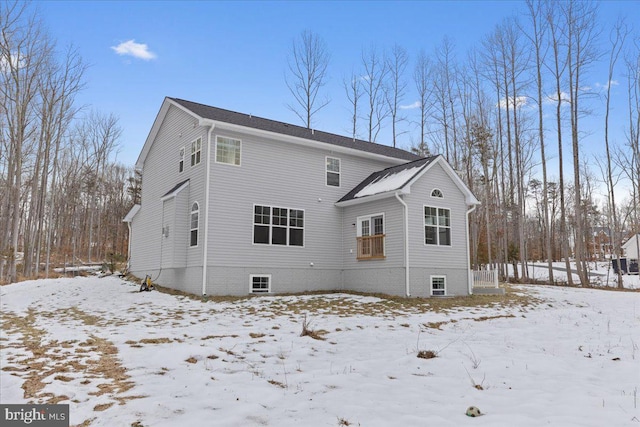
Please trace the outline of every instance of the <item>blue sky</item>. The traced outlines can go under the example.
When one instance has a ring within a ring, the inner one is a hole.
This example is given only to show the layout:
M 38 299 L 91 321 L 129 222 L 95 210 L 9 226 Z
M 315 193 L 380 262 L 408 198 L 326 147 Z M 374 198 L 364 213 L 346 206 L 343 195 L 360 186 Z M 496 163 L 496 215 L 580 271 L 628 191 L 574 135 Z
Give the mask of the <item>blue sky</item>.
M 51 34 L 61 47 L 72 43 L 90 66 L 86 75 L 87 86 L 77 100 L 88 108 L 117 115 L 123 130 L 118 161 L 127 165 L 134 164 L 165 96 L 171 96 L 290 123 L 300 124 L 299 119 L 285 105 L 293 100 L 284 82 L 287 58 L 293 41 L 303 30 L 312 30 L 325 40 L 331 56 L 326 89 L 332 102 L 315 117 L 315 128 L 347 136 L 349 127 L 349 106 L 342 87 L 343 78 L 360 67 L 361 49 L 374 45 L 382 49 L 398 44 L 406 48 L 412 61 L 421 48 L 430 53 L 445 35 L 453 40 L 460 58 L 507 16 L 525 11 L 523 2 L 494 1 L 440 2 L 332 2 L 170 2 L 114 2 L 47 1 L 35 4 Z M 630 23 L 640 22 L 640 1 L 608 2 L 601 3 L 599 18 L 607 29 L 621 13 Z M 595 67 L 587 79 L 589 85 L 603 84 L 607 78 L 603 67 Z M 621 86 L 614 86 L 615 106 L 620 112 L 626 97 Z M 409 65 L 408 79 L 410 91 L 403 104 L 409 105 L 416 101 L 410 77 L 413 61 Z M 588 151 L 601 144 L 597 131 L 583 143 Z M 594 122 L 600 122 L 602 102 L 594 103 Z M 400 145 L 407 149 L 411 143 L 409 134 L 400 139 Z M 389 138 L 383 136 L 379 142 L 388 144 Z

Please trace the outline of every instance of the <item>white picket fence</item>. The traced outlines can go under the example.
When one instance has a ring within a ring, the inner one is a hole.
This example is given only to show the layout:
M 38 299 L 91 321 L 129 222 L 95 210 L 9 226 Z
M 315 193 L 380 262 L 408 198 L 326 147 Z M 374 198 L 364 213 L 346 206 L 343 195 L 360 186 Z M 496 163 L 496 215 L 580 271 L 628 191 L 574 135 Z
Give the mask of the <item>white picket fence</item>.
M 473 281 L 473 287 L 478 288 L 499 288 L 498 279 L 498 272 L 497 268 L 492 270 L 476 270 L 472 271 Z

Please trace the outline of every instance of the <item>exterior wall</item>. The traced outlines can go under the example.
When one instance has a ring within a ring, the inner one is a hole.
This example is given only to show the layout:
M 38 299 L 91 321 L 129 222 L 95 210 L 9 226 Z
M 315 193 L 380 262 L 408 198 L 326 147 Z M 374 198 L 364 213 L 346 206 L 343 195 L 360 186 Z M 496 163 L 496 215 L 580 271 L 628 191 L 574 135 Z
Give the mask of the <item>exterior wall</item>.
M 271 275 L 271 293 L 296 293 L 309 291 L 332 290 L 338 290 L 341 282 L 341 273 L 339 269 L 323 269 L 314 267 L 296 268 L 291 268 L 256 266 L 249 267 L 209 267 L 207 275 L 212 279 L 208 280 L 207 295 L 245 295 L 250 293 L 250 275 Z
M 404 272 L 404 226 L 403 207 L 394 196 L 381 200 L 344 207 L 344 218 L 342 224 L 342 233 L 344 240 L 342 254 L 344 273 L 344 289 L 362 292 L 378 292 L 399 295 L 405 295 Z M 357 218 L 363 216 L 374 215 L 384 213 L 385 251 L 385 259 L 357 260 Z
M 272 274 L 273 292 L 297 292 L 321 289 L 334 289 L 342 287 L 341 272 L 343 267 L 342 250 L 342 210 L 333 204 L 372 172 L 390 165 L 382 162 L 333 152 L 328 149 L 312 148 L 225 130 L 220 124 L 212 134 L 211 183 L 208 264 L 212 273 L 207 275 L 207 287 L 214 293 L 235 294 L 248 292 L 249 274 L 263 273 Z M 254 208 L 255 204 L 304 210 L 304 247 L 257 244 L 253 243 Z M 217 136 L 241 139 L 241 165 L 215 163 L 215 140 Z M 339 158 L 341 162 L 341 187 L 326 186 L 326 156 Z M 317 277 L 319 270 L 325 272 L 326 278 Z
M 410 272 L 411 294 L 415 296 L 426 297 L 430 296 L 430 275 L 446 275 L 446 295 L 467 295 L 469 282 L 466 225 L 466 212 L 469 208 L 466 204 L 465 196 L 455 184 L 439 164 L 434 164 L 420 179 L 411 186 L 411 193 L 405 196 L 405 200 L 409 207 L 409 232 Z M 424 206 L 450 209 L 451 215 L 451 246 L 426 245 L 424 230 Z M 431 197 L 431 193 L 434 188 L 440 189 L 445 197 L 441 198 Z
M 372 202 L 338 208 L 334 203 L 373 172 L 397 164 L 334 152 L 330 149 L 308 147 L 230 130 L 218 123 L 211 134 L 211 153 L 207 152 L 208 127 L 198 126 L 196 118 L 171 105 L 144 162 L 141 207 L 132 222 L 131 272 L 140 277 L 149 274 L 158 284 L 194 294 L 201 294 L 205 219 L 209 221 L 206 294 L 244 295 L 250 292 L 250 274 L 271 275 L 271 293 L 284 293 L 339 289 L 405 295 L 404 240 L 403 205 L 393 196 Z M 468 294 L 468 282 L 466 231 L 466 205 L 464 196 L 439 165 L 435 164 L 422 178 L 412 185 L 410 194 L 402 197 L 409 206 L 411 289 L 412 296 L 430 296 L 430 275 L 446 275 L 448 295 Z M 253 244 L 254 204 L 304 210 L 304 247 Z M 357 260 L 357 217 L 381 213 L 385 216 L 385 258 L 378 260 Z M 452 244 L 449 248 L 424 245 L 424 205 L 450 208 L 452 216 Z M 215 162 L 216 136 L 241 139 L 241 165 L 237 166 Z M 326 156 L 341 159 L 341 187 L 326 186 Z M 190 212 L 193 202 L 199 202 L 198 246 L 189 247 Z M 190 167 L 191 141 L 202 137 L 201 163 Z M 190 180 L 187 187 L 163 202 L 159 199 L 176 185 L 186 179 Z M 209 206 L 205 206 L 206 161 L 210 161 L 210 189 Z M 184 171 L 179 173 L 179 149 L 185 147 Z M 443 199 L 430 198 L 432 188 L 438 188 L 445 194 Z M 162 227 L 169 227 L 169 237 L 162 237 Z
M 149 274 L 158 284 L 180 288 L 182 284 L 177 284 L 174 277 L 179 277 L 170 272 L 171 266 L 185 266 L 202 268 L 202 244 L 194 248 L 188 247 L 189 242 L 182 232 L 186 226 L 188 235 L 190 205 L 197 200 L 202 208 L 204 204 L 204 177 L 206 149 L 207 127 L 197 126 L 197 120 L 177 107 L 171 106 L 168 111 L 144 163 L 142 179 L 141 208 L 132 220 L 132 246 L 130 271 L 139 278 Z M 200 136 L 203 140 L 201 164 L 190 167 L 190 156 L 191 142 Z M 177 184 L 190 178 L 189 186 L 164 203 L 160 198 Z M 174 211 L 174 219 L 164 217 L 164 225 L 170 227 L 169 237 L 162 238 L 163 214 L 168 209 Z M 184 171 L 179 173 L 179 149 L 185 147 Z M 185 273 L 185 277 L 195 277 L 195 273 Z M 186 212 L 184 221 L 178 218 Z

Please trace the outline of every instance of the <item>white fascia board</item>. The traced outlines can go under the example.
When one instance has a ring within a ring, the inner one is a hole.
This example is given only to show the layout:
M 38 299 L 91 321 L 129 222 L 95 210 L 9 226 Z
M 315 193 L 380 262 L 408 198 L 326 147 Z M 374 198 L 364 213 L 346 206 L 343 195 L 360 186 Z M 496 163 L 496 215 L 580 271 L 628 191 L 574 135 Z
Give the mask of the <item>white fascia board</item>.
M 135 204 L 126 215 L 123 219 L 122 222 L 131 223 L 133 219 L 142 206 L 138 204 Z
M 202 118 L 194 113 L 190 110 L 175 102 L 166 97 L 165 98 L 145 142 L 134 167 L 138 170 L 142 170 L 147 156 L 169 109 L 170 106 L 174 106 L 178 108 L 198 120 L 202 120 Z
M 348 200 L 341 202 L 336 202 L 334 205 L 338 207 L 346 207 L 363 203 L 365 203 L 393 197 L 397 194 L 401 195 L 410 194 L 410 190 L 407 188 L 400 188 L 402 189 L 397 189 L 386 192 L 380 193 L 374 195 L 366 196 Z
M 330 151 L 334 153 L 340 153 L 349 154 L 360 157 L 375 159 L 397 164 L 407 163 L 409 160 L 386 156 L 384 155 L 341 146 L 328 143 L 284 134 L 280 133 L 262 130 L 208 119 L 201 119 L 201 123 L 212 124 L 216 125 L 220 129 L 235 131 L 291 143 Z

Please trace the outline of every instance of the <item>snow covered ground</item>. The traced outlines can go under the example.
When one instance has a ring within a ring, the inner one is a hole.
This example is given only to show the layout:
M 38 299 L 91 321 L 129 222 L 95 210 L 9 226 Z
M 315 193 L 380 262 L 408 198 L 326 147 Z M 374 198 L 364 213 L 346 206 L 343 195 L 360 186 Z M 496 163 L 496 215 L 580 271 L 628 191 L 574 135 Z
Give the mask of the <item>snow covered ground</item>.
M 611 267 L 611 262 L 590 262 L 588 267 L 592 286 L 605 287 L 617 287 L 617 276 Z M 531 278 L 544 281 L 548 280 L 549 275 L 546 262 L 528 262 L 528 273 Z M 553 262 L 553 276 L 555 281 L 562 282 L 567 282 L 566 266 L 564 262 Z M 623 286 L 628 289 L 640 289 L 640 276 L 636 274 L 634 275 L 623 275 Z M 572 277 L 575 284 L 579 283 L 579 278 L 577 274 L 572 271 Z M 571 268 L 575 271 L 575 263 L 571 261 Z M 512 266 L 508 266 L 511 276 L 513 271 Z M 519 266 L 520 275 L 522 275 L 522 270 Z
M 138 285 L 113 277 L 78 277 L 24 282 L 0 287 L 2 317 L 0 371 L 0 402 L 5 403 L 69 402 L 72 426 L 90 421 L 91 426 L 176 426 L 180 425 L 271 426 L 603 426 L 640 425 L 640 293 L 542 286 L 516 286 L 505 296 L 475 296 L 462 301 L 406 302 L 343 294 L 274 297 L 270 296 L 218 302 L 205 302 L 155 291 L 138 293 Z M 301 335 L 304 315 L 323 340 Z M 466 417 L 465 409 L 474 404 L 486 415 L 476 418 Z M 438 355 L 430 359 L 416 357 L 428 349 Z

